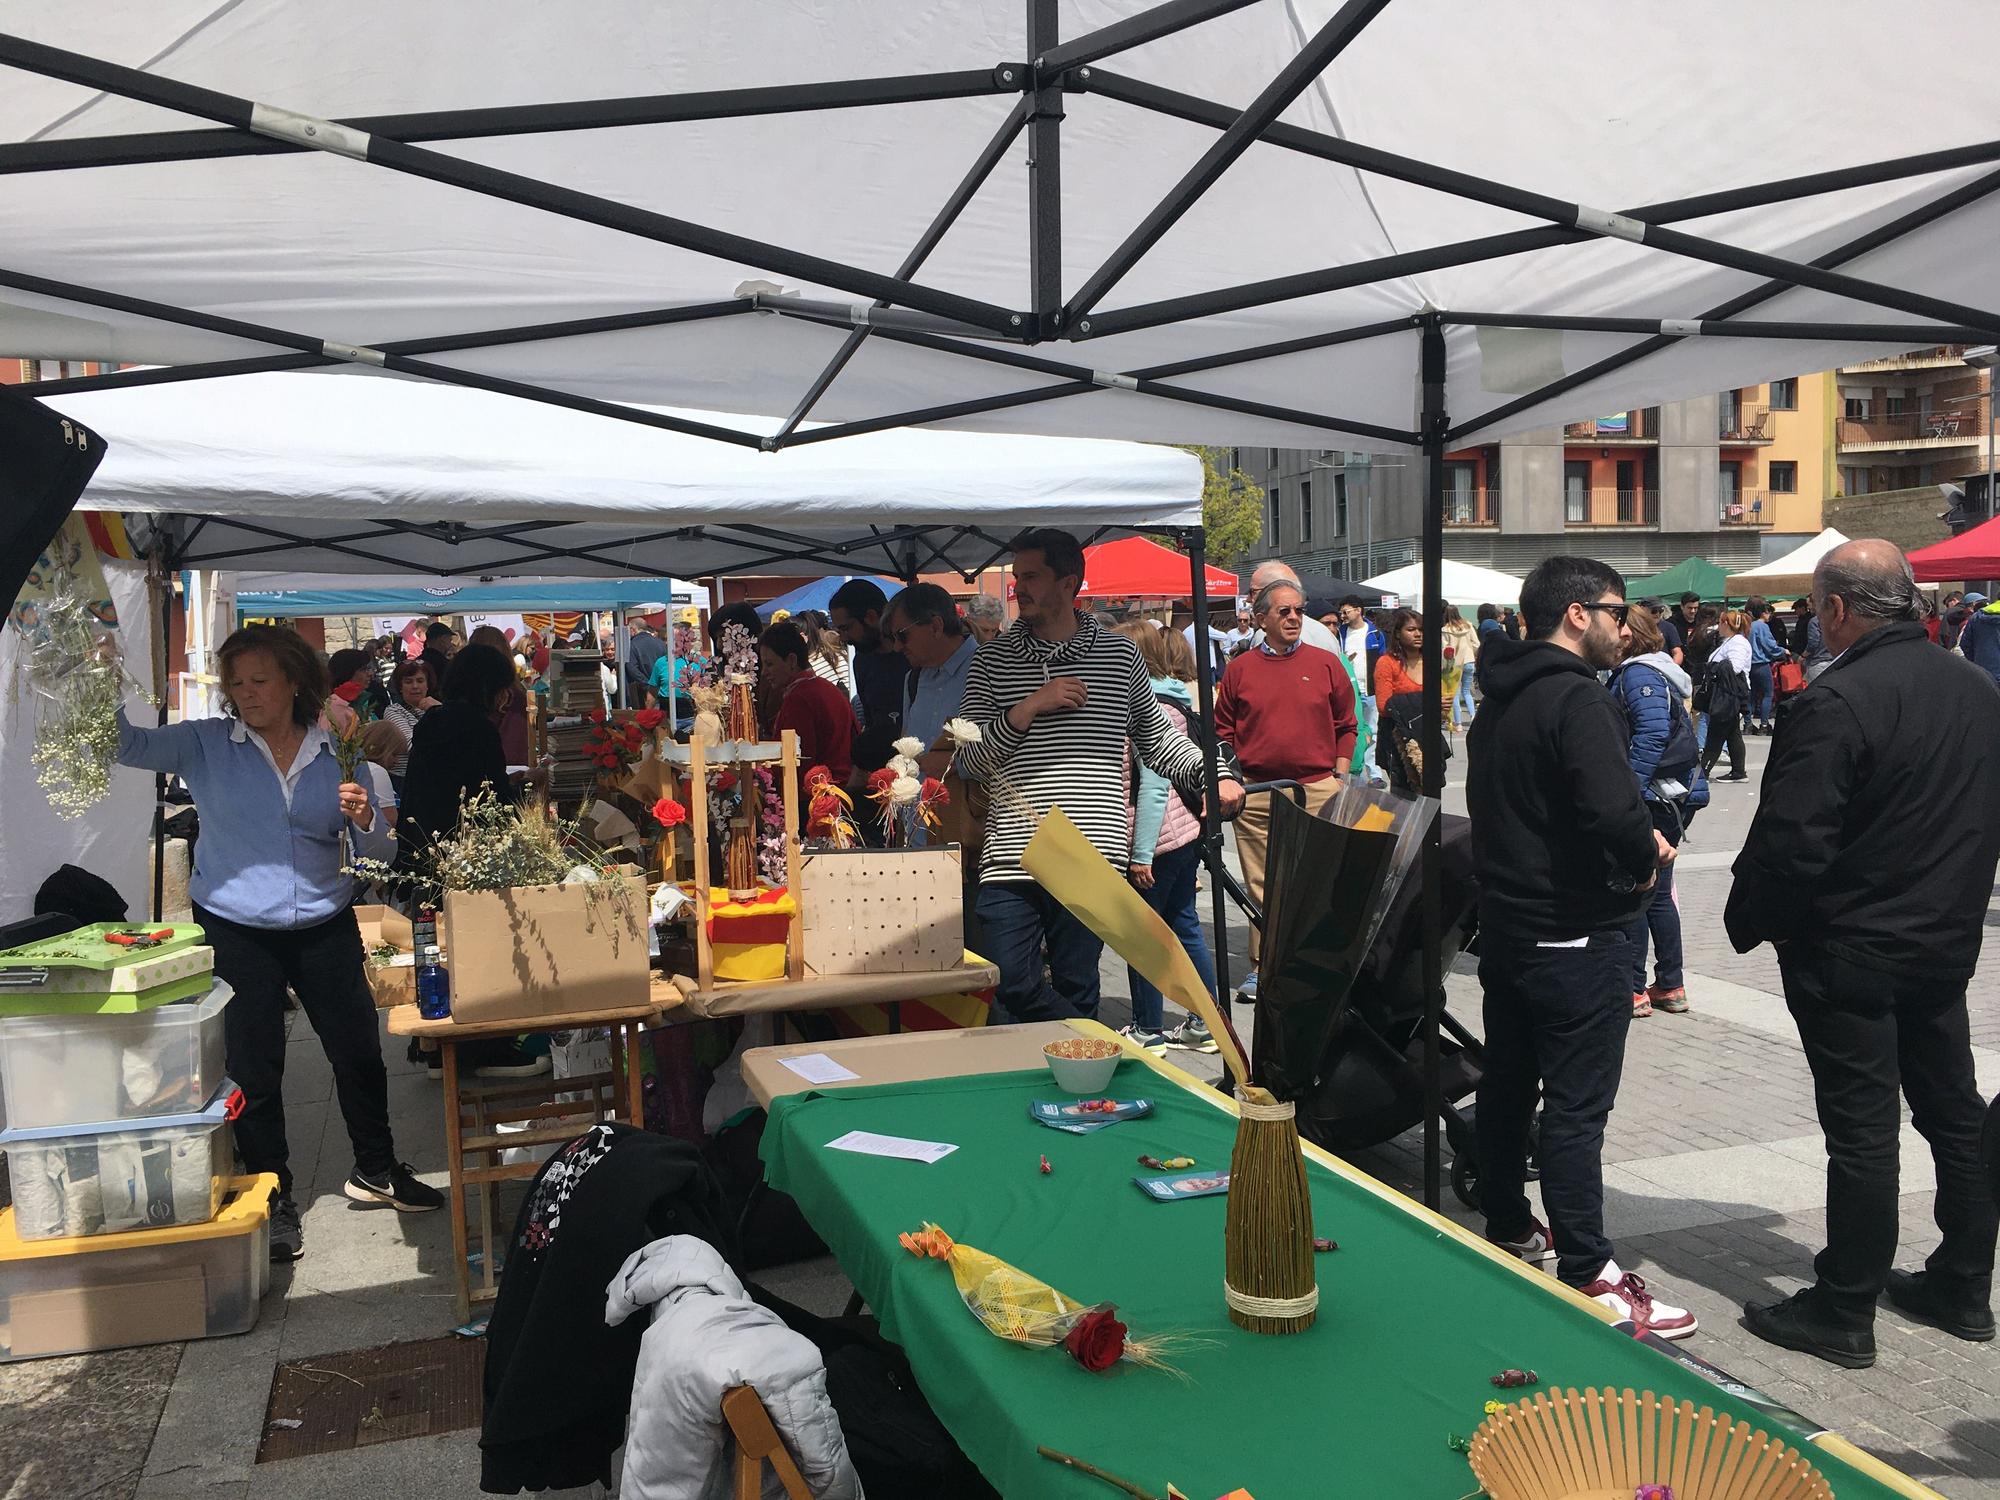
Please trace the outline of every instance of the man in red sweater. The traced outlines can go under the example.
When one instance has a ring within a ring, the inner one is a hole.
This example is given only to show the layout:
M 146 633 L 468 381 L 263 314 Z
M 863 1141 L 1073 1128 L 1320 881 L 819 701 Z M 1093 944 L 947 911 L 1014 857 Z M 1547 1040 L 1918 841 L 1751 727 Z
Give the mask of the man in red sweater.
M 837 687 L 809 670 L 809 648 L 801 630 L 788 620 L 771 625 L 759 637 L 760 685 L 779 693 L 781 702 L 771 727 L 774 735 L 791 728 L 799 735 L 801 768 L 825 765 L 836 785 L 844 786 L 852 773 L 852 743 L 857 727 L 851 700 Z
M 1245 884 L 1260 907 L 1264 906 L 1272 792 L 1246 798 L 1243 784 L 1290 779 L 1304 783 L 1307 810 L 1316 813 L 1340 788 L 1339 770 L 1351 762 L 1357 733 L 1355 695 L 1347 668 L 1333 653 L 1301 641 L 1306 602 L 1298 585 L 1282 580 L 1268 584 L 1253 597 L 1253 614 L 1263 634 L 1259 644 L 1229 660 L 1214 701 L 1217 741 L 1232 749 L 1242 772 L 1241 780 L 1219 783 L 1222 815 L 1236 818 L 1236 842 Z M 1237 994 L 1240 1000 L 1255 999 L 1257 979 L 1253 971 Z M 1250 941 L 1253 966 L 1258 958 L 1258 934 L 1253 926 Z

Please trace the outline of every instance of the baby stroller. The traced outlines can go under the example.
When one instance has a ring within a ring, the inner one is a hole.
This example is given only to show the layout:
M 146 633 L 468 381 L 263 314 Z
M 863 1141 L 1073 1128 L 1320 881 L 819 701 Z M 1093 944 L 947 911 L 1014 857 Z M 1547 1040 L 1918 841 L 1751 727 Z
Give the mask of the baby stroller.
M 1288 798 L 1274 797 L 1258 997 L 1253 1045 L 1252 1078 L 1297 1101 L 1300 1134 L 1335 1152 L 1382 1144 L 1423 1122 L 1427 1093 L 1423 1075 L 1422 880 L 1415 870 L 1402 882 L 1366 952 L 1352 952 L 1352 917 L 1340 907 L 1348 831 L 1310 815 Z M 1467 1207 L 1478 1208 L 1477 1162 L 1469 1101 L 1479 1082 L 1482 1043 L 1448 1012 L 1441 1017 L 1440 1056 L 1442 1123 L 1453 1154 L 1449 1172 L 1454 1193 Z M 1467 819 L 1442 814 L 1442 966 L 1445 971 L 1475 937 L 1477 896 Z

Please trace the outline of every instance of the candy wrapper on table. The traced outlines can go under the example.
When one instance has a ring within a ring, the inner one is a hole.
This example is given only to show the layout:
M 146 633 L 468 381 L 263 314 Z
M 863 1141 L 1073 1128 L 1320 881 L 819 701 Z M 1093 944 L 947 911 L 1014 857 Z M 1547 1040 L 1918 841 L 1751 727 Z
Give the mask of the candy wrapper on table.
M 1171 1335 L 1132 1339 L 1126 1325 L 1116 1319 L 1114 1303 L 1083 1304 L 990 1254 L 956 1242 L 938 1225 L 927 1223 L 918 1231 L 899 1234 L 899 1243 L 913 1255 L 946 1261 L 964 1304 L 993 1335 L 1016 1342 L 1043 1347 L 1061 1346 L 1084 1368 L 1099 1372 L 1122 1360 L 1150 1368 L 1172 1371 L 1164 1358 L 1169 1346 L 1193 1341 Z

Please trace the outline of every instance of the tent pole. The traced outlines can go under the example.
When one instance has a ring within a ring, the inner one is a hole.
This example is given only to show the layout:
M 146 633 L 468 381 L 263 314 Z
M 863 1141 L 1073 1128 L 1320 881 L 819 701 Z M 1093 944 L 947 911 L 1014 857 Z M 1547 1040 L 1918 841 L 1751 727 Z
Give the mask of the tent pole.
M 1038 337 L 1051 339 L 1062 330 L 1062 283 L 1061 148 L 1064 96 L 1060 81 L 1060 65 L 1049 66 L 1042 61 L 1057 48 L 1059 20 L 1057 0 L 1026 0 L 1028 55 L 1034 62 L 1036 87 L 1029 96 L 1029 252 L 1030 298 Z
M 160 633 L 157 652 L 151 653 L 154 671 L 154 686 L 158 699 L 156 723 L 163 728 L 168 723 L 169 695 L 167 688 L 173 601 L 171 551 L 163 550 L 154 559 L 154 576 L 160 593 L 159 614 L 156 624 Z M 155 801 L 153 817 L 152 921 L 157 922 L 164 920 L 164 809 L 168 778 L 163 771 L 155 774 Z
M 1213 955 L 1219 1006 L 1227 1007 L 1230 997 L 1227 914 L 1214 722 L 1214 682 L 1212 644 L 1208 635 L 1209 604 L 1207 595 L 1205 526 L 1192 527 L 1187 534 L 1192 586 L 1193 629 L 1199 723 L 1196 736 L 1204 757 L 1204 791 L 1201 842 L 1213 903 Z
M 1423 685 L 1432 702 L 1422 720 L 1423 786 L 1424 795 L 1441 800 L 1444 791 L 1443 652 L 1442 550 L 1445 485 L 1445 436 L 1449 426 L 1446 399 L 1446 345 L 1441 319 L 1433 312 L 1425 316 L 1420 337 L 1421 415 L 1425 472 L 1422 559 L 1423 621 Z M 1425 1001 L 1423 1033 L 1425 1108 L 1424 1149 L 1424 1201 L 1433 1211 L 1441 1208 L 1442 1170 L 1440 1132 L 1443 1109 L 1439 1028 L 1443 1005 L 1442 943 L 1442 809 L 1427 824 L 1421 856 L 1422 979 Z

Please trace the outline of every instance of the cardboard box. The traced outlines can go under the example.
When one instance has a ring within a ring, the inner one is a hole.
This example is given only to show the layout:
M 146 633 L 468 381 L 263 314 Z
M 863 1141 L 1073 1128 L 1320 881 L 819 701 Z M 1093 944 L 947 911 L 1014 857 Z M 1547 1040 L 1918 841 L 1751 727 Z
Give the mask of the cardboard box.
M 648 897 L 644 878 L 630 870 L 621 890 L 580 885 L 520 887 L 500 892 L 447 892 L 440 924 L 449 972 L 452 1016 L 455 1021 L 527 1020 L 644 1005 L 649 999 Z
M 934 972 L 959 967 L 965 956 L 961 856 L 955 845 L 909 849 L 856 849 L 810 853 L 801 860 L 800 888 L 805 962 L 811 972 L 823 975 Z
M 364 970 L 377 1007 L 383 1009 L 415 1002 L 415 959 L 412 951 L 413 931 L 411 920 L 389 906 L 358 904 L 355 909 L 364 950 Z M 385 943 L 397 950 L 397 957 L 386 965 L 378 964 L 375 957 L 376 950 Z
M 207 1297 L 205 1277 L 200 1264 L 163 1269 L 152 1279 L 119 1284 L 82 1285 L 15 1296 L 11 1301 L 11 1357 L 21 1359 L 121 1346 L 190 1341 L 207 1336 Z

